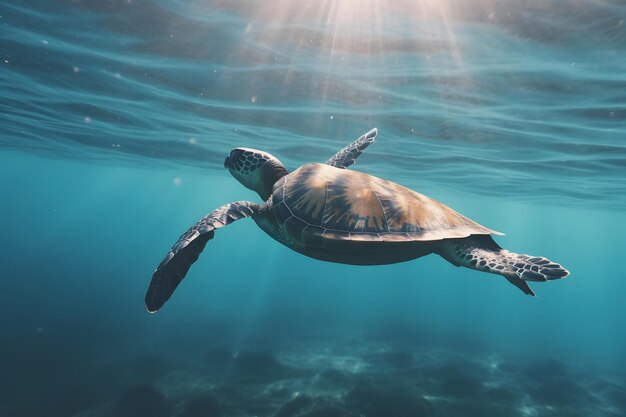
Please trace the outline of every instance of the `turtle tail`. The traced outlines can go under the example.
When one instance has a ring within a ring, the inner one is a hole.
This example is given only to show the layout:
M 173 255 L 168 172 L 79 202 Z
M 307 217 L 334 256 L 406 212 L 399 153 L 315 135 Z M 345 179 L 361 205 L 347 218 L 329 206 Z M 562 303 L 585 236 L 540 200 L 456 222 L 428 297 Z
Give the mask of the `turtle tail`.
M 440 255 L 456 266 L 462 266 L 480 271 L 501 275 L 527 295 L 536 296 L 526 281 L 546 281 L 564 278 L 569 275 L 569 271 L 560 265 L 545 258 L 509 252 L 497 245 L 490 235 L 473 235 L 462 239 L 445 239 L 441 244 Z

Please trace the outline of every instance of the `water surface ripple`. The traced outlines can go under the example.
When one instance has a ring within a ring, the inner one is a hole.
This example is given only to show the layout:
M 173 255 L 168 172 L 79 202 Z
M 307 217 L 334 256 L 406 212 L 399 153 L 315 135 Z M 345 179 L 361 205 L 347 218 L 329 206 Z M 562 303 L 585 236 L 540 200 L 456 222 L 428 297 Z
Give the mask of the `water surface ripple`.
M 422 184 L 522 200 L 616 208 L 626 208 L 626 2 L 601 0 L 502 1 L 470 2 L 453 1 L 345 2 L 231 1 L 26 1 L 10 0 L 1 6 L 0 149 L 16 149 L 49 157 L 152 165 L 171 164 L 214 170 L 222 169 L 223 154 L 238 145 L 267 149 L 292 168 L 309 161 L 324 161 L 344 144 L 376 125 L 380 131 L 378 142 L 356 167 L 418 188 Z

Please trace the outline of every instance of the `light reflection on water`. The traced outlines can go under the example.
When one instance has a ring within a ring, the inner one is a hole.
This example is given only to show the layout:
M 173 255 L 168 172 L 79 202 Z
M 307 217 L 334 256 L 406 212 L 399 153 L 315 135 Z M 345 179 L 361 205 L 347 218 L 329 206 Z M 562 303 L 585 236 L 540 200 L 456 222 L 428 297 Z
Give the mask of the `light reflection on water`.
M 3 92 L 0 146 L 50 155 L 152 164 L 159 161 L 208 169 L 221 169 L 222 155 L 236 144 L 270 150 L 293 169 L 305 162 L 324 160 L 338 148 L 376 125 L 382 134 L 368 161 L 383 175 L 410 181 L 417 174 L 436 186 L 525 200 L 623 208 L 625 159 L 622 57 L 624 45 L 624 6 L 619 3 L 570 1 L 535 2 L 387 2 L 373 1 L 317 2 L 307 5 L 283 1 L 261 2 L 101 2 L 81 1 L 64 3 L 28 2 L 7 5 L 3 16 L 5 60 L 0 81 Z

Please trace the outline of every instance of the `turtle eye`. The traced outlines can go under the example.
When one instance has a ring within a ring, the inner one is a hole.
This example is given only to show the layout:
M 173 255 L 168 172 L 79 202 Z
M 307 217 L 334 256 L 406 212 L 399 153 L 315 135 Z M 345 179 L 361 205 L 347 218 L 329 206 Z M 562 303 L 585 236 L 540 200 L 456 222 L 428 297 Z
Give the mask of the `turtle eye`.
M 239 149 L 233 149 L 230 153 L 228 158 L 230 162 L 230 163 L 234 165 L 241 157 L 244 152 L 243 150 Z

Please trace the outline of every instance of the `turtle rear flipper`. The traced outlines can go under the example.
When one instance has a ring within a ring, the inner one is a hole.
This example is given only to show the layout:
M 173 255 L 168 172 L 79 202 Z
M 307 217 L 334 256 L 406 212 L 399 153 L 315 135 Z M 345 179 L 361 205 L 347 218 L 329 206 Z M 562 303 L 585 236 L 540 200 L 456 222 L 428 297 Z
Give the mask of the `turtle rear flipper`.
M 527 283 L 527 282 L 517 277 L 510 276 L 506 275 L 503 276 L 512 284 L 521 290 L 524 294 L 529 295 L 535 297 L 536 295 L 534 292 Z
M 570 272 L 559 264 L 545 258 L 513 253 L 503 249 L 495 243 L 489 235 L 474 235 L 463 239 L 449 239 L 442 241 L 439 254 L 454 265 L 462 266 L 480 271 L 501 275 L 527 295 L 536 296 L 526 281 L 534 281 L 538 282 L 565 278 Z

